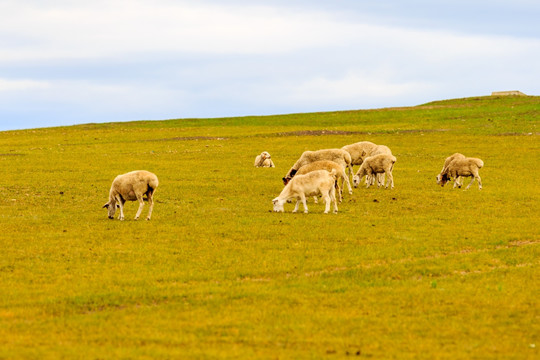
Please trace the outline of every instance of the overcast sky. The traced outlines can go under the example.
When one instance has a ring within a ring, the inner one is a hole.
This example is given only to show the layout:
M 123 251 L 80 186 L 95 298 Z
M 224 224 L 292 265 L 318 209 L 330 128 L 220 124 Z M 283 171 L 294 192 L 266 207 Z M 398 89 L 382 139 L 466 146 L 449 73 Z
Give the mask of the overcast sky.
M 184 1 L 162 0 L 0 0 L 0 130 L 42 127 L 97 122 L 262 115 L 416 105 L 435 100 L 483 95 L 502 90 L 519 90 L 530 95 L 540 95 L 540 0 L 463 0 L 444 1 L 422 0 L 332 0 L 280 0 Z

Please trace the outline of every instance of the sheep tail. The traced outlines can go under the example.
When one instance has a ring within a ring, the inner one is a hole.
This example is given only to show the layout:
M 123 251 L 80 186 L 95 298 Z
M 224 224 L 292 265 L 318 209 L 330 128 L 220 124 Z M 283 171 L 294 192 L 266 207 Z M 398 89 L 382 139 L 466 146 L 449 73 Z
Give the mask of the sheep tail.
M 148 187 L 148 191 L 152 192 L 153 193 L 158 186 L 158 182 L 159 183 L 157 179 L 153 179 L 149 181 L 147 185 Z

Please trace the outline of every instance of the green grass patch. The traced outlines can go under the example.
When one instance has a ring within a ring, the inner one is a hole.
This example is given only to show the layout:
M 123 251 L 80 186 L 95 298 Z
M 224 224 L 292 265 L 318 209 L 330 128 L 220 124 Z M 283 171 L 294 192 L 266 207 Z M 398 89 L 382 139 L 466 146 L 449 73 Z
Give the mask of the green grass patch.
M 540 356 L 540 309 L 538 305 L 540 268 L 540 186 L 539 97 L 483 97 L 434 102 L 417 107 L 273 116 L 214 119 L 190 119 L 102 124 L 1 132 L 0 232 L 0 358 L 287 358 L 339 358 L 349 356 L 404 359 L 532 359 Z M 271 201 L 282 189 L 281 178 L 303 151 L 337 147 L 363 140 L 389 145 L 397 159 L 394 171 L 395 190 L 357 188 L 352 196 L 345 193 L 337 215 L 323 215 L 324 204 L 308 203 L 310 214 L 291 214 L 294 204 L 285 204 L 286 213 L 273 213 Z M 102 206 L 107 200 L 110 184 L 117 174 L 144 168 L 157 174 L 160 179 L 152 221 L 133 221 L 137 204 L 126 203 L 126 221 L 109 220 Z M 484 159 L 481 192 L 475 182 L 469 191 L 436 186 L 435 179 L 446 157 L 455 152 Z M 270 151 L 277 168 L 253 168 L 254 157 L 262 151 Z

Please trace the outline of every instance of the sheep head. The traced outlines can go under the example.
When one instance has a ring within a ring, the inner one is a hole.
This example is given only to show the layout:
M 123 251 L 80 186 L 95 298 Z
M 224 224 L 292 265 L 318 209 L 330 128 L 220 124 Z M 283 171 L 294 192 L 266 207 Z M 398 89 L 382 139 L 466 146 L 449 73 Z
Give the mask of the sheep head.
M 291 169 L 288 174 L 284 177 L 282 178 L 284 185 L 287 185 L 297 172 L 297 170 L 295 169 Z
M 357 188 L 360 182 L 360 177 L 358 175 L 354 175 L 353 178 L 353 187 L 356 188 Z
M 353 184 L 354 188 L 357 188 L 359 185 L 362 178 L 363 177 L 368 174 L 365 168 L 365 165 L 362 165 L 359 170 L 353 177 Z
M 443 173 L 441 177 L 440 175 L 440 183 L 441 187 L 445 187 L 444 186 L 447 182 L 451 180 L 450 176 L 446 173 L 444 173 L 444 175 Z
M 116 211 L 116 208 L 119 207 L 116 203 L 116 202 L 111 200 L 102 207 L 108 209 L 108 217 L 109 219 L 113 219 Z
M 280 198 L 276 198 L 272 200 L 273 206 L 273 211 L 276 212 L 284 212 L 284 205 L 285 201 L 278 199 Z

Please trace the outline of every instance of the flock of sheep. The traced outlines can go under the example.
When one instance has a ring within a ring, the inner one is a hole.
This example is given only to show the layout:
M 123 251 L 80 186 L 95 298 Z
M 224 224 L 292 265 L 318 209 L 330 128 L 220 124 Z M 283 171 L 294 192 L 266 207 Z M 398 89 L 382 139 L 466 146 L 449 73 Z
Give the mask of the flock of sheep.
M 388 147 L 384 145 L 377 145 L 368 141 L 364 141 L 344 146 L 340 149 L 326 149 L 315 151 L 305 151 L 282 179 L 285 186 L 277 198 L 272 200 L 273 204 L 273 210 L 277 212 L 284 212 L 284 204 L 296 198 L 296 205 L 293 212 L 297 211 L 301 201 L 306 214 L 308 210 L 306 200 L 306 196 L 313 196 L 316 203 L 317 196 L 321 196 L 325 202 L 325 213 L 329 212 L 332 202 L 334 214 L 338 211 L 336 195 L 336 188 L 341 203 L 343 185 L 347 185 L 349 194 L 353 194 L 349 178 L 353 173 L 353 165 L 361 165 L 352 179 L 356 189 L 364 176 L 367 188 L 377 182 L 378 187 L 384 186 L 394 188 L 394 182 L 392 173 L 396 158 Z M 135 219 L 139 218 L 143 209 L 145 196 L 150 206 L 146 220 L 150 220 L 154 206 L 153 195 L 159 183 L 157 176 L 149 171 L 139 170 L 117 176 L 112 183 L 109 194 L 109 200 L 103 207 L 108 209 L 108 218 L 113 219 L 117 209 L 120 209 L 119 219 L 124 220 L 124 205 L 126 201 L 139 201 L 139 206 Z M 467 189 L 471 186 L 475 179 L 479 182 L 479 189 L 483 189 L 478 170 L 483 167 L 483 161 L 477 158 L 469 158 L 459 153 L 455 153 L 446 159 L 443 167 L 437 178 L 437 184 L 443 186 L 454 178 L 454 187 L 462 187 L 463 177 L 472 177 Z M 256 157 L 254 165 L 258 167 L 275 167 L 270 154 L 265 151 Z
M 388 146 L 378 145 L 368 141 L 363 141 L 344 146 L 340 149 L 326 149 L 315 151 L 305 151 L 282 179 L 285 186 L 280 194 L 273 201 L 273 210 L 277 212 L 284 212 L 284 204 L 296 198 L 296 205 L 293 212 L 297 212 L 300 202 L 304 205 L 304 213 L 308 212 L 306 197 L 313 196 L 317 203 L 317 196 L 321 196 L 325 202 L 325 213 L 329 212 L 332 202 L 334 214 L 338 211 L 336 195 L 336 189 L 341 203 L 343 185 L 347 184 L 349 194 L 353 194 L 349 178 L 353 173 L 353 165 L 361 165 L 352 179 L 355 189 L 361 183 L 361 179 L 365 177 L 366 188 L 377 182 L 378 187 L 383 186 L 393 188 L 394 184 L 392 171 L 396 160 Z M 483 166 L 483 161 L 477 158 L 468 158 L 461 154 L 455 153 L 446 159 L 443 168 L 437 178 L 437 184 L 443 185 L 455 178 L 454 186 L 462 187 L 463 177 L 473 177 L 467 188 L 468 189 L 476 178 L 480 189 L 482 189 L 481 179 L 478 172 Z M 262 152 L 255 160 L 255 167 L 275 167 L 269 152 Z

